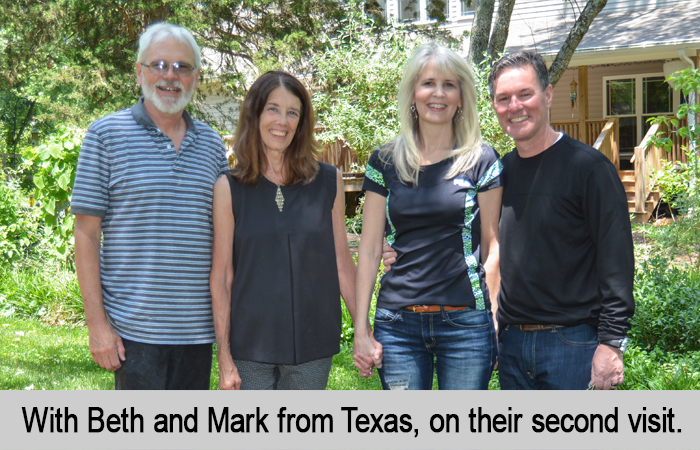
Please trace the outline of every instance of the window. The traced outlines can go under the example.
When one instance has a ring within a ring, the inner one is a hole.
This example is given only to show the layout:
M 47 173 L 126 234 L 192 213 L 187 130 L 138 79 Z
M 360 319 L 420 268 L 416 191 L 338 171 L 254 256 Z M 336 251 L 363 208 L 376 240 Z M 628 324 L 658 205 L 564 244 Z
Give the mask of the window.
M 475 11 L 476 4 L 476 0 L 460 0 L 460 15 L 463 16 L 473 14 Z
M 640 143 L 650 126 L 646 119 L 660 115 L 673 113 L 673 91 L 662 75 L 637 75 L 633 76 L 604 78 L 605 86 L 605 116 L 610 117 L 614 116 L 619 117 L 620 133 L 620 159 L 621 169 L 631 168 L 629 161 L 634 152 L 634 147 Z
M 408 22 L 415 21 L 420 19 L 419 8 L 419 0 L 399 0 L 398 2 L 399 12 L 398 10 L 399 17 L 399 21 L 404 22 Z

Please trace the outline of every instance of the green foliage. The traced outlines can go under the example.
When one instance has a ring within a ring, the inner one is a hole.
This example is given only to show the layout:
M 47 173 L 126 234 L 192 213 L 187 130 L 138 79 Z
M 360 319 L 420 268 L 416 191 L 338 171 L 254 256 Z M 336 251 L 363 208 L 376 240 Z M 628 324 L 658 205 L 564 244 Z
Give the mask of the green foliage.
M 697 155 L 688 148 L 683 148 L 689 158 L 688 164 L 680 166 L 679 175 L 665 174 L 669 179 L 669 187 L 673 190 L 666 195 L 670 197 L 677 197 L 677 202 L 681 202 L 686 209 L 700 206 L 700 182 L 700 173 Z M 675 129 L 674 133 L 694 144 L 696 149 L 700 148 L 700 128 L 689 121 L 688 125 L 680 128 L 678 119 L 662 116 L 649 119 L 649 122 L 663 124 L 670 129 Z M 666 81 L 671 82 L 676 90 L 680 90 L 687 96 L 693 92 L 697 92 L 700 87 L 700 72 L 696 69 L 686 69 L 670 75 Z M 680 105 L 677 115 L 679 119 L 686 117 L 693 113 L 696 117 L 700 116 L 700 103 L 696 102 L 692 104 L 684 103 Z M 658 147 L 663 147 L 666 151 L 670 151 L 672 147 L 672 141 L 671 136 L 661 133 L 651 137 L 651 142 Z M 690 179 L 695 180 L 695 189 L 690 188 Z M 663 172 L 669 172 L 668 167 Z
M 79 323 L 84 321 L 84 309 L 76 276 L 73 271 L 54 261 L 37 259 L 29 259 L 23 264 L 16 264 L 4 271 L 0 276 L 0 317 L 39 318 L 50 323 Z
M 488 79 L 491 69 L 491 60 L 485 59 L 474 70 L 478 100 L 477 101 L 477 109 L 480 128 L 484 142 L 490 145 L 502 156 L 514 149 L 515 145 L 511 137 L 505 133 L 499 123 L 498 118 L 493 108 L 488 86 Z
M 360 166 L 364 167 L 372 151 L 395 138 L 400 128 L 396 102 L 397 87 L 401 79 L 404 65 L 417 43 L 411 40 L 409 30 L 388 25 L 376 29 L 373 22 L 361 14 L 344 19 L 343 25 L 337 36 L 323 35 L 329 49 L 315 56 L 311 63 L 314 69 L 314 82 L 319 89 L 314 92 L 314 102 L 319 122 L 324 128 L 318 136 L 322 142 L 329 143 L 342 140 L 352 148 Z
M 69 257 L 72 253 L 74 217 L 66 211 L 70 204 L 71 190 L 74 183 L 79 151 L 85 131 L 77 128 L 65 128 L 60 130 L 59 134 L 49 136 L 48 142 L 40 146 L 28 149 L 24 152 L 25 168 L 33 173 L 33 180 L 36 188 L 34 192 L 35 198 L 41 205 L 41 213 L 45 223 L 45 232 L 52 248 L 64 257 Z
M 430 39 L 455 49 L 455 42 L 440 35 L 419 34 L 413 27 L 396 27 L 392 25 L 378 25 L 362 14 L 349 14 L 336 36 L 324 35 L 329 48 L 312 59 L 314 85 L 319 88 L 314 95 L 314 102 L 322 129 L 318 136 L 322 142 L 329 144 L 341 139 L 352 148 L 362 170 L 373 150 L 396 138 L 400 130 L 399 115 L 397 109 L 397 89 L 403 74 L 403 69 L 415 48 Z M 513 140 L 503 132 L 491 104 L 487 83 L 490 65 L 486 61 L 474 70 L 479 97 L 477 104 L 480 125 L 484 141 L 504 155 L 514 147 Z
M 51 134 L 58 123 L 86 126 L 95 119 L 131 105 L 137 97 L 140 89 L 135 80 L 134 69 L 139 37 L 149 24 L 159 21 L 181 24 L 191 30 L 201 46 L 210 49 L 204 60 L 203 80 L 212 81 L 210 89 L 213 94 L 241 98 L 247 87 L 246 74 L 258 64 L 302 73 L 310 54 L 322 46 L 318 36 L 322 30 L 333 32 L 344 12 L 342 3 L 331 0 L 123 0 L 116 1 L 90 0 L 24 0 L 6 2 L 0 10 L 0 96 L 0 105 L 13 106 L 8 116 L 2 107 L 0 131 L 11 145 L 27 140 L 27 120 L 35 119 L 42 135 Z M 192 108 L 201 107 L 204 94 L 199 92 Z
M 15 179 L 0 179 L 0 267 L 5 267 L 11 263 L 20 260 L 39 239 L 39 226 L 36 209 L 29 207 Z
M 700 390 L 700 352 L 672 353 L 657 351 L 646 351 L 634 345 L 630 345 L 624 356 L 625 370 L 625 381 L 618 389 L 625 390 Z
M 651 350 L 656 349 L 667 352 L 688 351 L 700 351 L 700 271 L 692 268 L 684 269 L 671 264 L 665 257 L 655 255 L 637 267 L 634 288 L 636 307 L 635 316 L 630 319 L 632 327 L 628 335 L 633 342 L 642 349 Z

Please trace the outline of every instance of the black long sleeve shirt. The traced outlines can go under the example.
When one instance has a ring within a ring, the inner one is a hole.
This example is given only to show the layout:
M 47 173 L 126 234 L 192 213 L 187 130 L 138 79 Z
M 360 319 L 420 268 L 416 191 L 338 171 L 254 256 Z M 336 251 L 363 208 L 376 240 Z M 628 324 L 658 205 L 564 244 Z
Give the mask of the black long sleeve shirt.
M 634 277 L 633 245 L 625 191 L 616 170 L 605 156 L 591 147 L 565 135 L 557 143 L 535 157 L 521 158 L 515 150 L 504 157 L 504 188 L 500 235 L 501 289 L 499 295 L 499 326 L 523 324 L 552 324 L 574 326 L 586 323 L 597 329 L 599 340 L 623 338 L 630 326 L 628 320 L 634 313 L 633 283 Z

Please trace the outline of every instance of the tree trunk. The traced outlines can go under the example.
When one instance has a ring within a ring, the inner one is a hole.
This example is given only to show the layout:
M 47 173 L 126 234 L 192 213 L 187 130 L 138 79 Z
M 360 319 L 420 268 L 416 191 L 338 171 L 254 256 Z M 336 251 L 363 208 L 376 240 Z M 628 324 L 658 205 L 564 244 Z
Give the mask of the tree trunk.
M 566 69 L 576 48 L 588 30 L 592 22 L 601 10 L 605 7 L 607 0 L 589 0 L 573 26 L 558 53 L 549 71 L 549 79 L 552 86 L 556 85 Z
M 515 0 L 500 0 L 496 21 L 488 45 L 488 56 L 496 60 L 504 50 L 509 32 L 509 26 L 513 9 L 514 8 Z
M 11 145 L 13 154 L 16 153 L 16 150 L 23 133 L 30 121 L 32 117 L 34 109 L 36 102 L 36 101 L 32 101 L 26 115 L 21 124 L 19 131 L 13 136 Z
M 495 4 L 495 0 L 479 0 L 477 7 L 474 25 L 471 31 L 468 59 L 474 67 L 478 66 L 484 58 L 484 54 L 488 48 L 488 38 L 490 33 Z

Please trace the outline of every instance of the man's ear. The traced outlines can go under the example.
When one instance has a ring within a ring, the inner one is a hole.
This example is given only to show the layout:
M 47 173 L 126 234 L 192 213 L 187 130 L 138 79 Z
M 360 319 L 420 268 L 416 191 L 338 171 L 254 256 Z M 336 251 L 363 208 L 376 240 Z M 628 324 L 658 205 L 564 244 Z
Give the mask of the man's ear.
M 549 110 L 550 107 L 551 109 L 553 97 L 553 88 L 551 84 L 549 84 L 545 90 L 544 92 L 546 101 L 546 106 Z
M 137 82 L 138 85 L 142 85 L 142 71 L 143 69 L 141 64 L 136 62 L 135 67 Z

